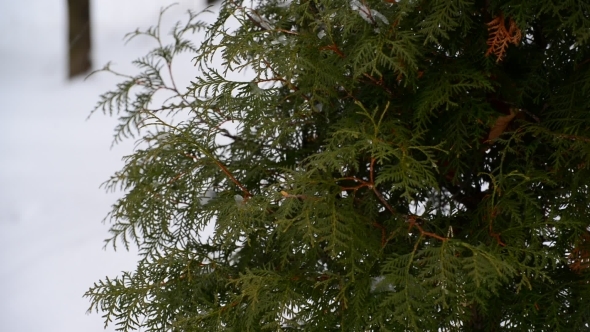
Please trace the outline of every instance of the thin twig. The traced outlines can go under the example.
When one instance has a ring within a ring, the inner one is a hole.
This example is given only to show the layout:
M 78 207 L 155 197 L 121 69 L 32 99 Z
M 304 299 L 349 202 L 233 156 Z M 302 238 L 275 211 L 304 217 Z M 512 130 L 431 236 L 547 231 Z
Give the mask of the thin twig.
M 410 227 L 409 225 L 409 230 L 413 228 L 414 227 L 416 227 L 422 235 L 430 237 L 435 238 L 442 241 L 446 241 L 449 239 L 448 238 L 440 236 L 440 235 L 430 232 L 424 231 L 424 230 L 416 221 L 416 216 L 410 216 L 409 221 Z
M 219 161 L 215 159 L 214 160 L 214 161 L 220 168 L 230 179 L 235 184 L 241 189 L 244 194 L 244 200 L 245 202 L 248 198 L 252 197 L 251 193 L 241 184 L 225 166 Z

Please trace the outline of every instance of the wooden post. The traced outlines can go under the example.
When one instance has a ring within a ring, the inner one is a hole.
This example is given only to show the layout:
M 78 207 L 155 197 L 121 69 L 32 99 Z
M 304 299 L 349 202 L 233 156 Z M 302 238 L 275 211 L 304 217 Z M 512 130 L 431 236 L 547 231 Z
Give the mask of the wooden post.
M 68 37 L 69 59 L 69 78 L 82 74 L 91 69 L 91 32 L 90 9 L 90 0 L 68 0 Z

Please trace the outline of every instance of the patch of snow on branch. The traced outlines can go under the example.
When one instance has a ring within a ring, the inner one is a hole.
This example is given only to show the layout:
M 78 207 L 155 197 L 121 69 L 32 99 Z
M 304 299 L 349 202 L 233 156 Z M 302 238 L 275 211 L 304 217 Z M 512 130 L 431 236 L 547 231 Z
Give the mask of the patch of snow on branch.
M 362 3 L 357 0 L 352 0 L 350 3 L 351 8 L 359 13 L 359 14 L 364 20 L 370 24 L 376 24 L 374 17 L 379 19 L 388 26 L 389 22 L 385 16 L 376 10 L 370 8 L 366 5 Z

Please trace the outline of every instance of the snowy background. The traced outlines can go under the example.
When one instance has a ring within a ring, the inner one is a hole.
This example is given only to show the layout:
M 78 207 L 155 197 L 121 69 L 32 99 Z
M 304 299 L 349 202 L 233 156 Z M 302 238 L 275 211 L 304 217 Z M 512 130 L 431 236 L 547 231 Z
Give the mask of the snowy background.
M 132 140 L 110 149 L 116 119 L 98 114 L 86 120 L 99 95 L 113 88 L 118 79 L 110 74 L 98 74 L 85 81 L 80 78 L 69 82 L 66 78 L 67 41 L 66 0 L 41 0 L 13 1 L 5 0 L 0 2 L 0 332 L 54 332 L 104 331 L 102 319 L 97 313 L 86 315 L 89 301 L 81 296 L 93 283 L 106 276 L 117 276 L 123 270 L 135 270 L 136 253 L 101 249 L 109 227 L 101 222 L 119 194 L 107 194 L 98 186 L 122 166 L 121 157 L 132 152 Z M 122 37 L 137 28 L 146 28 L 156 23 L 160 8 L 175 2 L 179 3 L 166 16 L 170 23 L 186 18 L 183 14 L 188 8 L 199 11 L 205 7 L 205 0 L 92 0 L 93 65 L 96 70 L 112 60 L 112 68 L 120 72 L 135 73 L 130 61 L 143 55 L 154 46 L 147 38 L 137 39 L 125 46 Z M 192 76 L 194 69 L 189 61 L 180 61 L 176 68 L 186 78 Z M 110 325 L 107 331 L 115 331 Z

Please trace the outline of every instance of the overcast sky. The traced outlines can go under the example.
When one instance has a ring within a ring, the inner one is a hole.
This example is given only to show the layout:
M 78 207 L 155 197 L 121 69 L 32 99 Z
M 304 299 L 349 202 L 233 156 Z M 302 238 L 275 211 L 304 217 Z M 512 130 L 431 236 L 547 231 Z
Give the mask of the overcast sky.
M 80 79 L 66 81 L 66 0 L 38 0 L 18 1 L 0 0 L 0 332 L 57 332 L 104 331 L 101 315 L 85 313 L 89 302 L 81 296 L 96 281 L 107 276 L 116 276 L 123 270 L 134 270 L 136 258 L 134 253 L 101 249 L 109 227 L 101 222 L 118 195 L 106 193 L 97 187 L 115 171 L 122 167 L 121 156 L 130 153 L 133 145 L 131 140 L 110 150 L 113 129 L 117 120 L 98 114 L 85 121 L 100 93 L 113 88 L 118 78 L 105 74 L 95 76 L 84 82 Z M 116 70 L 133 72 L 130 61 L 145 54 L 153 45 L 147 39 L 137 40 L 125 46 L 121 37 L 139 27 L 145 28 L 155 23 L 160 8 L 174 2 L 181 3 L 168 14 L 169 22 L 184 18 L 182 14 L 186 9 L 201 10 L 206 0 L 92 0 L 93 63 L 97 69 L 111 60 Z M 180 61 L 175 68 L 187 78 L 194 75 L 190 61 Z M 115 331 L 111 325 L 106 331 Z

